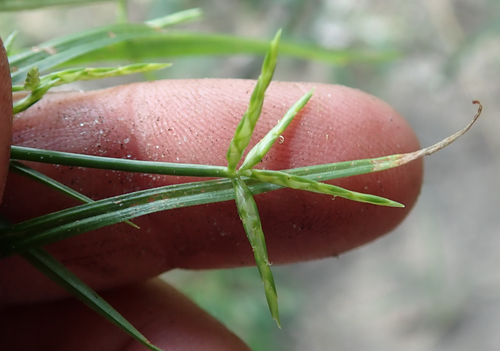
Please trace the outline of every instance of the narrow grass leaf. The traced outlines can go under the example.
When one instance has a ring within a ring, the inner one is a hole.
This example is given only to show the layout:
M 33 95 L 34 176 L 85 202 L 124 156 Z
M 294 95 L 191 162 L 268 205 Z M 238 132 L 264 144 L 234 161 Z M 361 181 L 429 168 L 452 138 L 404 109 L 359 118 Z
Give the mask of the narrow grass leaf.
M 12 84 L 17 84 L 21 82 L 32 67 L 37 66 L 40 71 L 44 71 L 66 62 L 71 59 L 100 48 L 129 39 L 146 36 L 154 33 L 154 29 L 146 25 L 136 24 L 116 24 L 58 38 L 47 42 L 24 52 L 9 57 L 9 61 L 11 69 Z
M 5 50 L 8 56 L 10 54 L 12 48 L 12 45 L 14 41 L 18 34 L 18 30 L 14 30 L 3 42 Z
M 109 321 L 114 324 L 149 349 L 156 351 L 162 350 L 152 344 L 131 324 L 110 305 L 102 298 L 62 264 L 47 252 L 41 248 L 37 248 L 23 253 L 22 256 L 30 264 L 88 306 Z
M 229 200 L 234 198 L 234 192 L 230 181 L 213 180 L 209 181 L 167 186 L 160 188 L 156 188 L 113 197 L 59 211 L 0 229 L 0 257 L 5 257 L 67 238 L 89 231 L 155 212 L 196 205 Z
M 170 15 L 151 20 L 145 22 L 145 24 L 155 29 L 165 28 L 164 27 L 193 21 L 198 20 L 202 17 L 203 11 L 199 8 L 187 9 L 189 10 L 180 11 Z
M 132 39 L 143 39 L 148 36 L 153 36 L 158 33 L 158 28 L 152 28 L 150 25 L 144 24 L 123 23 L 119 24 L 110 25 L 57 38 L 46 42 L 40 45 L 15 55 L 9 56 L 9 61 L 11 72 L 12 84 L 18 84 L 23 81 L 26 74 L 32 67 L 37 66 L 41 72 L 65 63 L 82 55 L 87 54 L 110 45 L 120 43 Z M 125 58 L 130 57 L 130 47 L 126 47 L 128 54 Z M 161 22 L 161 18 L 157 20 Z
M 20 175 L 40 183 L 46 186 L 66 195 L 79 201 L 83 203 L 89 203 L 95 201 L 90 198 L 45 175 L 21 163 L 14 160 L 11 160 L 9 164 L 9 171 Z M 129 221 L 124 222 L 137 229 L 141 229 L 137 225 Z
M 294 104 L 288 111 L 279 123 L 249 151 L 242 165 L 239 170 L 241 171 L 251 168 L 261 161 L 264 156 L 265 156 L 276 140 L 284 131 L 296 115 L 307 103 L 312 96 L 315 89 L 312 89 Z
M 112 1 L 110 0 L 2 0 L 0 3 L 0 11 L 18 11 L 32 9 L 47 7 L 51 6 L 66 5 L 73 5 L 86 4 L 94 2 L 99 2 Z
M 130 49 L 134 52 L 134 59 L 145 60 L 185 56 L 216 55 L 261 55 L 266 53 L 269 47 L 269 42 L 264 40 L 219 34 L 212 34 L 175 31 L 177 32 L 158 33 L 138 39 L 132 39 L 96 50 L 73 59 L 66 64 L 71 65 L 80 65 L 92 63 L 96 61 L 115 61 L 130 58 Z M 281 41 L 278 50 L 279 54 L 310 61 L 316 61 L 337 66 L 342 66 L 353 62 L 368 63 L 386 62 L 396 59 L 399 55 L 397 51 L 368 50 L 338 50 L 328 49 L 307 43 Z
M 244 173 L 249 175 L 252 178 L 263 182 L 276 184 L 285 187 L 319 193 L 342 197 L 350 200 L 378 205 L 393 207 L 405 207 L 402 204 L 382 197 L 352 191 L 336 186 L 319 182 L 302 177 L 293 175 L 284 172 L 253 169 Z
M 281 36 L 281 29 L 270 44 L 269 50 L 265 57 L 262 67 L 261 75 L 259 77 L 250 99 L 249 106 L 242 118 L 235 131 L 234 136 L 231 141 L 226 156 L 228 163 L 228 169 L 230 173 L 234 173 L 236 167 L 242 156 L 245 149 L 248 145 L 261 112 L 264 100 L 265 92 L 271 81 L 273 76 L 277 61 L 277 51 L 279 40 Z
M 258 270 L 264 285 L 265 293 L 271 315 L 281 329 L 279 318 L 278 303 L 278 298 L 273 276 L 270 268 L 264 234 L 262 228 L 261 222 L 256 203 L 251 192 L 243 180 L 237 177 L 232 180 L 235 193 L 235 199 L 239 215 L 253 251 Z

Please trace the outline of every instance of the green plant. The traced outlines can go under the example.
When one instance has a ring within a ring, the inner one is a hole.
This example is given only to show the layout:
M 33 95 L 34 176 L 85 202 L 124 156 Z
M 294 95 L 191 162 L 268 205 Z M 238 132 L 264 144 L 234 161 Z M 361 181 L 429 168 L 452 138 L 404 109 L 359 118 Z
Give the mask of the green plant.
M 126 331 L 151 349 L 159 349 L 152 345 L 131 325 L 87 286 L 44 250 L 40 246 L 108 225 L 130 220 L 141 215 L 174 208 L 180 204 L 189 206 L 234 199 L 254 254 L 258 269 L 264 284 L 266 296 L 272 316 L 279 325 L 277 294 L 267 254 L 264 236 L 253 195 L 285 187 L 321 193 L 378 205 L 402 207 L 399 203 L 376 196 L 349 191 L 320 181 L 389 169 L 433 153 L 448 145 L 468 130 L 480 114 L 462 131 L 433 146 L 413 153 L 280 171 L 252 169 L 265 155 L 299 110 L 306 105 L 313 94 L 312 90 L 294 104 L 280 122 L 247 154 L 241 166 L 236 169 L 248 145 L 261 111 L 266 90 L 272 78 L 277 59 L 280 31 L 271 43 L 263 65 L 262 71 L 249 103 L 248 109 L 237 128 L 226 155 L 228 167 L 152 162 L 115 159 L 12 146 L 10 170 L 28 176 L 82 201 L 83 205 L 13 225 L 7 224 L 0 230 L 0 257 L 20 254 L 30 263 L 99 313 Z M 29 91 L 28 95 L 14 104 L 14 113 L 19 113 L 38 101 L 51 87 L 79 80 L 93 79 L 165 68 L 166 64 L 138 64 L 115 68 L 87 68 L 69 69 L 41 76 L 38 72 L 86 58 L 91 61 L 91 53 L 107 48 L 109 44 L 120 45 L 126 40 L 159 36 L 157 30 L 162 26 L 193 18 L 193 12 L 186 12 L 140 25 L 120 24 L 60 39 L 41 45 L 38 49 L 11 56 L 13 91 Z M 124 171 L 187 176 L 216 177 L 225 179 L 175 185 L 132 193 L 98 201 L 94 201 L 18 162 L 23 160 L 73 166 L 99 168 Z

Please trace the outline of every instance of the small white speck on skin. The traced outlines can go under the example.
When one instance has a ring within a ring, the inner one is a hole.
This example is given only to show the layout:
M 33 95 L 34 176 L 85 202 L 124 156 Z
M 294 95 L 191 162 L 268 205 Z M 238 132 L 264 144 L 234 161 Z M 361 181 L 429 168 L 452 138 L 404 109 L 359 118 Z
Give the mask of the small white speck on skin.
M 329 135 L 327 133 L 326 137 L 327 141 L 329 139 Z

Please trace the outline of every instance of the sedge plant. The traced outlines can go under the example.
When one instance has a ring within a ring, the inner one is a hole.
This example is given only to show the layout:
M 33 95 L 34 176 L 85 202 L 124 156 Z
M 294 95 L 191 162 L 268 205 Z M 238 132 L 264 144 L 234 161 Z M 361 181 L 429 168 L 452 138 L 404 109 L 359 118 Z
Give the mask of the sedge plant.
M 314 88 L 296 102 L 276 125 L 245 155 L 264 102 L 266 90 L 272 79 L 277 62 L 281 31 L 279 31 L 269 45 L 260 74 L 249 102 L 248 108 L 237 127 L 226 154 L 227 166 L 172 163 L 110 158 L 30 148 L 13 145 L 11 150 L 10 171 L 32 179 L 80 201 L 81 205 L 14 224 L 3 218 L 0 230 L 0 259 L 14 255 L 20 255 L 33 266 L 97 312 L 152 350 L 159 350 L 104 300 L 45 250 L 42 246 L 96 229 L 123 222 L 139 229 L 133 222 L 134 218 L 159 211 L 210 203 L 234 200 L 256 262 L 272 318 L 280 325 L 278 306 L 278 296 L 267 252 L 265 238 L 254 195 L 283 188 L 289 188 L 313 192 L 381 206 L 400 207 L 405 206 L 392 200 L 373 195 L 355 192 L 322 181 L 381 171 L 399 166 L 435 152 L 450 144 L 466 132 L 480 115 L 482 107 L 480 102 L 478 111 L 471 123 L 461 131 L 430 147 L 411 153 L 277 171 L 254 169 L 263 158 L 298 113 L 314 95 Z M 80 80 L 96 79 L 127 74 L 148 72 L 168 67 L 168 64 L 136 64 L 111 68 L 70 68 L 40 76 L 41 71 L 81 60 L 93 52 L 104 50 L 111 45 L 121 45 L 127 40 L 146 38 L 158 40 L 163 35 L 157 29 L 193 18 L 200 13 L 194 10 L 142 24 L 119 24 L 54 40 L 33 50 L 9 56 L 14 92 L 25 91 L 25 97 L 16 101 L 13 107 L 14 114 L 24 111 L 39 100 L 52 87 Z M 61 165 L 166 175 L 208 177 L 218 179 L 172 185 L 140 191 L 95 201 L 21 163 L 22 160 Z M 5 40 L 9 47 L 14 36 Z

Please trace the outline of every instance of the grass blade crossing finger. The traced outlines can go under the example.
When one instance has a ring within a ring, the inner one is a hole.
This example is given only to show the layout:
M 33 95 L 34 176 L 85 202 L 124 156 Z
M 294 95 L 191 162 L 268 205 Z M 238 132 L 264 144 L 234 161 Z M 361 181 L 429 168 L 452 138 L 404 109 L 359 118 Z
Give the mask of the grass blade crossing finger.
M 283 172 L 251 169 L 243 174 L 257 180 L 268 183 L 276 184 L 285 187 L 319 193 L 342 197 L 350 200 L 384 206 L 393 207 L 404 207 L 404 205 L 394 201 L 378 196 L 351 191 L 334 185 L 322 183 L 302 177 L 293 175 Z
M 283 132 L 293 119 L 298 112 L 305 106 L 314 93 L 315 88 L 313 88 L 293 105 L 278 124 L 274 128 L 269 131 L 267 135 L 258 142 L 249 152 L 239 170 L 241 171 L 246 169 L 250 169 L 262 160 L 272 146 L 279 135 Z
M 233 138 L 230 143 L 226 156 L 228 163 L 228 171 L 233 174 L 235 169 L 251 139 L 254 129 L 261 112 L 263 104 L 265 92 L 271 81 L 273 76 L 277 61 L 277 50 L 279 41 L 281 34 L 281 29 L 272 41 L 263 63 L 262 70 L 252 94 L 248 108 L 237 127 Z
M 109 304 L 75 275 L 47 252 L 41 248 L 37 248 L 23 253 L 21 256 L 33 266 L 70 293 L 106 319 L 118 327 L 123 330 L 150 350 L 157 351 L 162 350 L 152 344 L 131 324 Z
M 34 180 L 47 186 L 53 189 L 77 200 L 84 203 L 89 203 L 95 201 L 90 198 L 78 192 L 55 180 L 15 160 L 11 160 L 9 164 L 9 171 L 23 176 L 30 179 Z M 140 229 L 137 225 L 128 220 L 124 222 L 135 228 Z
M 235 192 L 235 199 L 239 215 L 252 248 L 257 266 L 262 280 L 264 284 L 265 293 L 271 314 L 276 323 L 280 327 L 278 304 L 278 298 L 273 276 L 270 268 L 264 234 L 262 228 L 259 213 L 255 201 L 251 192 L 245 183 L 240 178 L 236 177 L 232 181 Z

